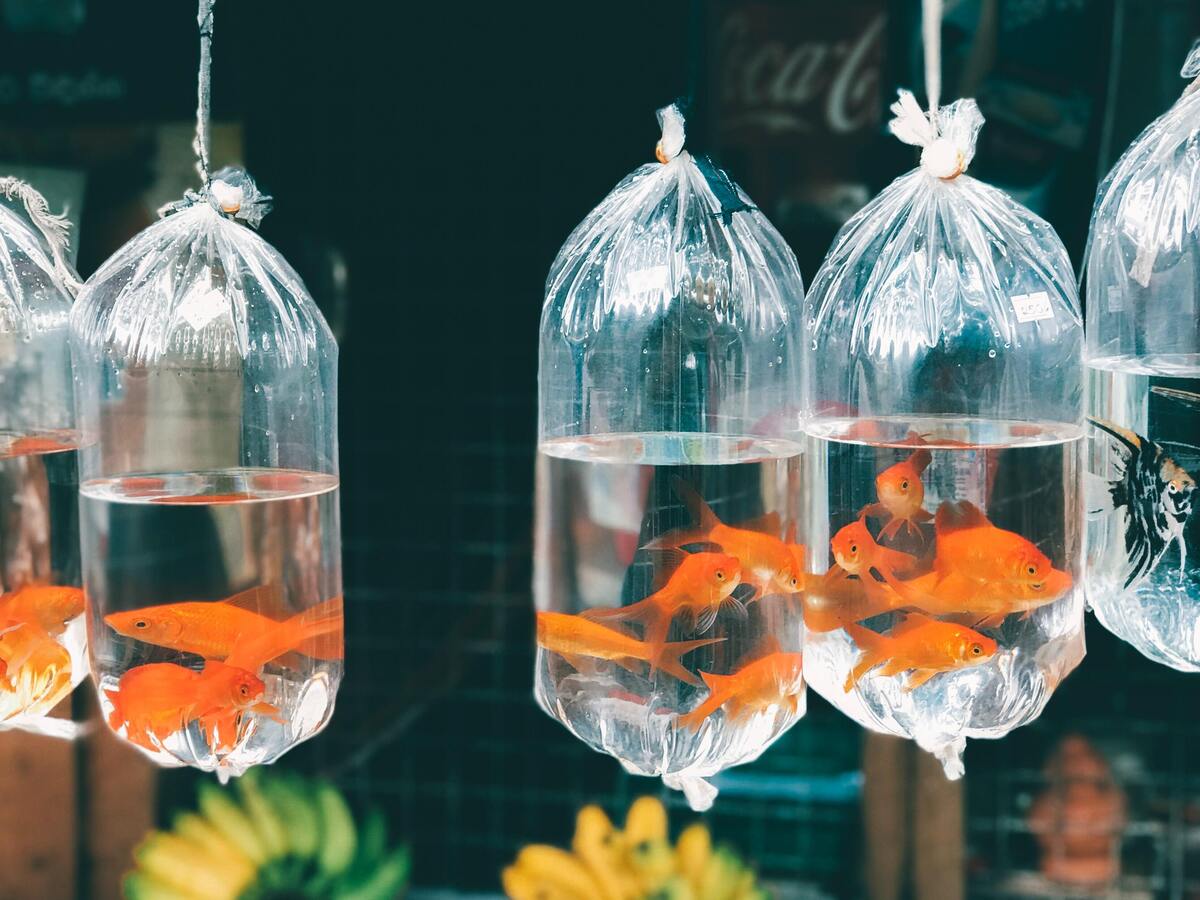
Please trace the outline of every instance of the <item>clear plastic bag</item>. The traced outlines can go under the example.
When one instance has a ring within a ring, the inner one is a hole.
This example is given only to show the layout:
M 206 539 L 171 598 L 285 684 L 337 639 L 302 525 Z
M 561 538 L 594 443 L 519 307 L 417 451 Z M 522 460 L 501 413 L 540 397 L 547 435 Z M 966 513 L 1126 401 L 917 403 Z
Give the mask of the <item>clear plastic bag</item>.
M 330 331 L 299 277 L 274 249 L 243 223 L 258 224 L 268 200 L 240 170 L 222 170 L 199 194 L 192 194 L 115 253 L 83 287 L 71 319 L 78 422 L 86 438 L 80 454 L 80 503 L 90 654 L 102 709 L 113 729 L 162 765 L 194 765 L 226 776 L 272 760 L 323 727 L 331 715 L 342 670 L 342 619 L 336 405 L 337 348 Z
M 1135 140 L 1097 191 L 1085 268 L 1088 305 L 1087 351 L 1089 388 L 1088 507 L 1088 600 L 1101 623 L 1152 659 L 1184 671 L 1200 671 L 1200 526 L 1192 512 L 1198 501 L 1195 479 L 1200 478 L 1200 142 L 1200 91 L 1194 81 L 1182 97 Z M 1200 42 L 1183 66 L 1183 77 L 1200 77 Z
M 535 582 L 538 628 L 535 695 L 542 708 L 592 747 L 615 756 L 632 773 L 660 776 L 699 809 L 709 806 L 715 791 L 705 777 L 756 757 L 804 713 L 798 551 L 794 537 L 799 510 L 799 391 L 802 285 L 794 257 L 774 228 L 722 171 L 683 150 L 683 118 L 672 106 L 659 112 L 664 131 L 657 158 L 625 178 L 568 238 L 549 272 L 541 329 Z
M 0 194 L 23 204 L 25 216 L 0 204 L 0 728 L 13 727 L 67 738 L 77 732 L 71 720 L 50 717 L 50 712 L 86 675 L 84 599 L 80 586 L 76 454 L 79 443 L 72 406 L 68 321 L 77 279 L 64 260 L 66 220 L 50 215 L 40 194 L 13 177 L 0 180 Z
M 865 727 L 912 738 L 939 757 L 951 777 L 961 774 L 965 737 L 999 737 L 1038 715 L 1055 687 L 1083 656 L 1081 560 L 1082 327 L 1073 274 L 1066 252 L 1051 227 L 1002 192 L 965 175 L 983 119 L 971 99 L 941 108 L 934 125 L 909 93 L 902 91 L 891 128 L 903 141 L 923 147 L 921 167 L 895 181 L 843 227 L 815 278 L 808 299 L 806 483 L 812 493 L 804 535 L 807 547 L 805 674 L 812 687 Z

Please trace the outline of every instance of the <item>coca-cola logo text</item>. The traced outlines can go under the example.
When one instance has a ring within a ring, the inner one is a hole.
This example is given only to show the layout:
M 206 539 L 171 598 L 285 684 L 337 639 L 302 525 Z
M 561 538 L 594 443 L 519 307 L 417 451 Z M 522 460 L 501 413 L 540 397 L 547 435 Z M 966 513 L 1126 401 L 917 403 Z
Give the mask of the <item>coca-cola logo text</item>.
M 780 24 L 754 19 L 743 7 L 727 15 L 718 28 L 719 77 L 721 82 L 721 124 L 724 131 L 756 126 L 774 134 L 821 132 L 847 135 L 873 126 L 878 116 L 879 85 L 885 17 L 881 12 L 871 17 L 857 33 L 829 39 L 790 40 L 773 27 Z M 770 11 L 761 7 L 765 19 Z

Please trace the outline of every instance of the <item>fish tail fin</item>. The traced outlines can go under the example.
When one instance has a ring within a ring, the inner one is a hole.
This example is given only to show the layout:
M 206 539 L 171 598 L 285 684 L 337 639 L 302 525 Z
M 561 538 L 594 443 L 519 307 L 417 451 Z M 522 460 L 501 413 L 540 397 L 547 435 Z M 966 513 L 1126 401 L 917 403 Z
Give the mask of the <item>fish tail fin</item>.
M 680 680 L 697 687 L 702 687 L 703 683 L 680 663 L 681 657 L 696 649 L 724 641 L 724 637 L 659 644 L 651 660 L 651 675 L 657 668 Z
M 965 500 L 957 501 L 944 501 L 940 504 L 934 517 L 935 531 L 938 535 L 950 534 L 958 531 L 980 527 L 985 527 L 991 524 L 981 510 L 969 501 Z
M 883 662 L 887 655 L 887 637 L 855 624 L 848 624 L 844 628 L 860 649 L 861 653 L 855 665 L 847 677 L 843 687 L 846 693 L 851 692 L 862 677 Z
M 918 449 L 910 455 L 909 460 L 918 474 L 922 474 L 932 461 L 932 456 L 929 450 L 925 449 Z
M 715 526 L 720 525 L 720 521 L 697 490 L 677 475 L 672 482 L 675 490 L 680 499 L 692 514 L 697 523 L 699 532 L 706 534 L 710 532 Z
M 344 658 L 344 621 L 342 597 L 339 596 L 316 605 L 292 618 L 297 630 L 297 639 L 292 649 L 312 658 L 320 660 L 338 660 Z

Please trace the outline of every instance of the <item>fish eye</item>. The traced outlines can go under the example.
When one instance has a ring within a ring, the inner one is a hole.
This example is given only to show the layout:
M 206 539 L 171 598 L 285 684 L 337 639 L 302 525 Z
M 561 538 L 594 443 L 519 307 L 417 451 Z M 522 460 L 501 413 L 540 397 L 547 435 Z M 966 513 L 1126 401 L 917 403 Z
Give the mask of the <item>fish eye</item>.
M 149 623 L 145 620 L 138 620 L 134 622 L 134 627 L 140 629 L 144 629 L 148 627 Z
M 900 486 L 901 490 L 908 490 L 909 486 L 909 481 L 906 479 L 901 481 Z
M 716 579 L 720 581 L 725 581 L 725 575 L 722 570 L 716 570 L 715 575 Z
M 239 685 L 239 691 L 242 696 L 248 696 L 249 692 L 249 687 L 244 684 Z
M 857 554 L 858 550 L 857 544 L 851 544 L 849 551 L 852 554 Z
M 790 584 L 792 588 L 796 588 L 798 585 L 798 579 L 793 576 L 790 580 Z
M 1029 575 L 1035 575 L 1037 571 L 1036 566 L 1032 564 L 1027 566 L 1027 571 Z
M 1168 486 L 1168 491 L 1170 494 L 1174 494 L 1178 493 L 1179 488 L 1174 482 L 1170 482 Z
M 974 656 L 979 656 L 983 654 L 983 648 L 981 644 L 977 643 L 973 643 L 971 646 L 971 654 Z

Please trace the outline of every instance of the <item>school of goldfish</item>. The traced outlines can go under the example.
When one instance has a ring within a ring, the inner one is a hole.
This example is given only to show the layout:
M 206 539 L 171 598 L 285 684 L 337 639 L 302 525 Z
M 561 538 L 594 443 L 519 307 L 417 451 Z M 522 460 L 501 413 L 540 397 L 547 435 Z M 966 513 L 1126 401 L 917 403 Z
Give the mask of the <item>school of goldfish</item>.
M 296 669 L 299 655 L 324 661 L 343 658 L 343 622 L 342 597 L 335 597 L 289 617 L 273 618 L 258 611 L 278 605 L 276 590 L 258 586 L 220 601 L 194 601 L 158 605 L 106 615 L 104 623 L 118 634 L 146 644 L 203 659 L 202 669 L 176 662 L 152 662 L 128 669 L 115 687 L 102 690 L 110 708 L 107 724 L 129 741 L 151 752 L 162 750 L 166 741 L 195 722 L 213 753 L 228 753 L 246 734 L 251 712 L 281 721 L 280 710 L 267 701 L 263 669 L 269 664 Z
M 76 587 L 45 584 L 28 584 L 0 596 L 0 721 L 7 721 L 20 716 L 45 716 L 69 693 L 74 685 L 71 655 L 62 642 L 69 623 L 84 613 L 84 592 Z
M 806 579 L 803 603 L 806 628 L 813 633 L 844 629 L 858 648 L 859 656 L 843 687 L 849 693 L 865 676 L 889 677 L 907 675 L 903 690 L 910 692 L 940 674 L 988 662 L 998 650 L 997 640 L 982 632 L 997 629 L 1010 615 L 1024 616 L 1065 596 L 1072 587 L 1072 575 L 1053 567 L 1051 560 L 1028 539 L 992 524 L 978 507 L 966 500 L 942 502 L 933 514 L 924 508 L 925 492 L 922 478 L 933 457 L 920 446 L 905 459 L 881 471 L 875 481 L 878 500 L 862 509 L 857 519 L 839 530 L 829 542 L 833 563 L 824 575 Z M 890 633 L 882 633 L 861 623 L 889 614 Z M 889 545 L 903 539 L 906 552 Z M 882 519 L 873 535 L 870 521 Z
M 804 690 L 801 653 L 785 652 L 770 634 L 729 675 L 689 670 L 680 660 L 701 647 L 724 643 L 726 637 L 699 637 L 712 630 L 721 614 L 745 620 L 749 604 L 776 598 L 792 603 L 803 582 L 802 553 L 790 534 L 780 539 L 781 524 L 777 514 L 737 526 L 724 524 L 692 486 L 676 478 L 675 490 L 694 515 L 696 526 L 664 534 L 642 548 L 664 559 L 665 583 L 643 599 L 623 607 L 590 609 L 578 615 L 544 611 L 537 614 L 538 646 L 560 657 L 576 671 L 585 671 L 599 663 L 609 663 L 629 671 L 654 677 L 657 672 L 708 692 L 695 707 L 675 720 L 679 728 L 695 730 L 721 709 L 729 722 L 737 722 L 759 712 L 797 712 Z M 693 640 L 667 641 L 672 625 L 679 620 L 697 637 Z M 640 638 L 625 629 L 631 625 L 641 629 Z M 684 548 L 695 545 L 712 548 L 690 552 Z M 734 595 L 743 585 L 751 590 Z

